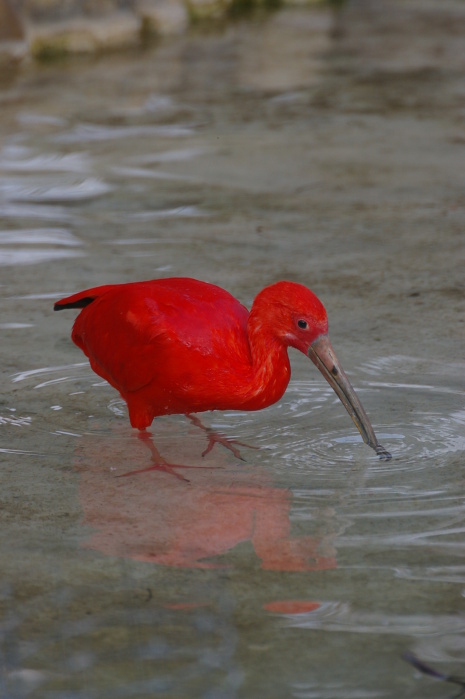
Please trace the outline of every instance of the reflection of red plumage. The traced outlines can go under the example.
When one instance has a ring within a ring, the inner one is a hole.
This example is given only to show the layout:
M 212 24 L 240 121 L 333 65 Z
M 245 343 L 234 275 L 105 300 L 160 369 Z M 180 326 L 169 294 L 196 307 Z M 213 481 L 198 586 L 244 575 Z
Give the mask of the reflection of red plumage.
M 145 445 L 138 439 L 128 448 L 127 440 L 120 441 L 115 431 L 110 439 L 85 435 L 81 438 L 76 464 L 80 474 L 79 496 L 84 513 L 83 524 L 92 527 L 93 532 L 83 545 L 106 554 L 177 567 L 213 568 L 231 565 L 230 551 L 239 544 L 249 541 L 263 569 L 289 571 L 317 570 L 337 567 L 330 535 L 292 536 L 289 517 L 293 496 L 289 490 L 273 487 L 268 473 L 245 465 L 235 468 L 229 465 L 225 454 L 219 452 L 210 467 L 196 468 L 186 440 L 173 444 L 170 461 L 188 466 L 189 484 L 159 471 L 153 471 L 124 478 L 115 477 L 127 474 L 129 460 L 144 461 Z M 102 464 L 102 454 L 112 470 Z
M 131 425 L 144 431 L 156 416 L 177 413 L 185 414 L 217 409 L 257 410 L 269 406 L 281 398 L 289 382 L 290 370 L 287 347 L 294 347 L 310 357 L 339 396 L 367 443 L 386 459 L 390 456 L 378 443 L 370 423 L 338 361 L 327 337 L 328 324 L 325 309 L 316 296 L 302 285 L 284 281 L 266 287 L 257 295 L 250 312 L 226 291 L 216 286 L 191 279 L 174 278 L 92 288 L 55 303 L 55 310 L 66 308 L 82 308 L 74 324 L 72 339 L 87 356 L 94 371 L 116 388 L 127 403 Z

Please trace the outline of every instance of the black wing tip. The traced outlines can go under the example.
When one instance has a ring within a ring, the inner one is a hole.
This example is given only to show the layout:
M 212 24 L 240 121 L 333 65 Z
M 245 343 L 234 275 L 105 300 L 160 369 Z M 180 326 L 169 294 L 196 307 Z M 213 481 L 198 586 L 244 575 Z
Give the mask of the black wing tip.
M 57 311 L 69 309 L 80 309 L 84 308 L 90 304 L 91 302 L 95 300 L 95 297 L 83 297 L 76 301 L 68 303 L 64 303 L 59 301 L 54 304 L 54 311 Z

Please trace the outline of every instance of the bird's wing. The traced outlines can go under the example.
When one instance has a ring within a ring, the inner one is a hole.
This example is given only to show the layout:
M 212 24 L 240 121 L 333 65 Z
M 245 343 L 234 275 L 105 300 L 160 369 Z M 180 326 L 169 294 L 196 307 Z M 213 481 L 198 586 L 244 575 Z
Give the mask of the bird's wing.
M 234 353 L 236 360 L 247 362 L 249 349 L 245 329 L 248 311 L 227 293 L 222 291 L 199 295 L 197 287 L 179 289 L 147 282 L 110 287 L 82 310 L 73 327 L 73 339 L 89 358 L 95 371 L 123 393 L 137 391 L 155 380 L 162 384 L 179 379 L 206 366 L 213 366 L 220 362 L 226 363 Z
M 136 391 L 152 381 L 162 361 L 163 347 L 166 336 L 162 315 L 147 307 L 145 299 L 125 290 L 116 288 L 97 298 L 80 313 L 73 327 L 72 339 L 84 352 L 88 357 L 94 370 L 114 386 L 124 393 Z

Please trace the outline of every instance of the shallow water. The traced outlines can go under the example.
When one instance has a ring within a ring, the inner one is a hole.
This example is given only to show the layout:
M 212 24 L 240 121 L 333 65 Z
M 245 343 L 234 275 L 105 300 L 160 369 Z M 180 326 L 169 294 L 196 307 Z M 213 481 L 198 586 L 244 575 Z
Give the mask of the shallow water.
M 401 658 L 409 650 L 440 671 L 464 674 L 465 639 L 463 271 L 459 258 L 465 220 L 463 193 L 463 50 L 454 41 L 454 2 L 440 23 L 411 2 L 408 10 L 421 16 L 422 33 L 416 33 L 399 8 L 392 14 L 391 36 L 374 5 L 369 17 L 350 7 L 339 17 L 325 11 L 288 10 L 220 30 L 164 42 L 145 53 L 23 69 L 0 90 L 0 317 L 3 394 L 0 404 L 2 523 L 0 534 L 0 698 L 86 699 L 159 697 L 345 699 L 451 696 L 454 688 L 417 672 Z M 283 277 L 306 283 L 323 299 L 329 313 L 333 343 L 393 461 L 383 463 L 364 445 L 336 397 L 309 361 L 294 352 L 292 384 L 279 404 L 259 413 L 215 413 L 203 416 L 204 424 L 259 449 L 241 448 L 245 464 L 218 445 L 205 457 L 206 435 L 181 415 L 158 419 L 153 429 L 158 450 L 176 467 L 173 474 L 152 471 L 128 475 L 150 465 L 150 452 L 129 427 L 125 404 L 92 370 L 69 338 L 74 312 L 52 313 L 53 302 L 70 292 L 105 283 L 183 274 L 223 285 L 248 305 L 262 286 Z

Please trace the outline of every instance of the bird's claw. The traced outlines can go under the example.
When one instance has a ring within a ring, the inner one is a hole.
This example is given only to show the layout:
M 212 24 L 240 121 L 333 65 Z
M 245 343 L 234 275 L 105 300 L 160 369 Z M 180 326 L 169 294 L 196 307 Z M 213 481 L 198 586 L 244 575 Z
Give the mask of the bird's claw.
M 191 481 L 178 473 L 177 473 L 175 469 L 185 469 L 189 468 L 196 469 L 209 468 L 211 471 L 211 467 L 191 465 L 181 464 L 170 464 L 163 461 L 161 462 L 152 464 L 151 466 L 145 468 L 132 471 L 121 474 L 116 477 L 127 477 L 153 471 L 156 471 L 169 474 L 174 476 L 178 479 L 188 483 Z
M 149 472 L 152 471 L 156 471 L 172 475 L 179 480 L 190 483 L 189 479 L 185 478 L 174 469 L 201 468 L 212 468 L 210 467 L 181 464 L 169 464 L 161 455 L 156 447 L 150 432 L 144 430 L 137 433 L 137 436 L 149 449 L 151 453 L 151 457 L 152 465 L 145 468 L 132 471 L 121 474 L 117 477 L 126 477 Z
M 220 444 L 233 453 L 236 458 L 244 462 L 246 461 L 238 449 L 233 445 L 237 445 L 253 449 L 259 449 L 256 447 L 214 432 L 207 431 L 208 437 L 208 446 L 202 453 L 202 457 L 204 457 L 211 452 L 215 444 Z
M 233 445 L 237 445 L 252 449 L 259 449 L 259 447 L 253 446 L 235 439 L 227 437 L 208 428 L 204 428 L 207 433 L 208 443 L 207 448 L 202 453 L 202 457 L 204 457 L 210 452 L 211 452 L 215 444 L 219 444 L 229 450 L 239 460 L 246 462 L 246 459 L 241 455 L 240 450 Z
M 155 471 L 166 473 L 174 476 L 178 479 L 188 483 L 191 483 L 187 478 L 176 472 L 175 468 L 186 468 L 186 466 L 182 465 L 169 464 L 165 462 L 155 463 L 150 466 L 145 468 L 132 471 L 121 474 L 116 477 L 127 477 L 137 475 L 148 472 Z
M 245 462 L 246 460 L 242 456 L 238 448 L 233 445 L 237 445 L 252 449 L 258 449 L 260 448 L 226 436 L 220 433 L 215 432 L 212 428 L 205 426 L 195 414 L 186 414 L 193 424 L 203 430 L 207 434 L 208 444 L 206 449 L 202 453 L 202 457 L 204 457 L 211 452 L 215 444 L 220 444 L 227 449 L 239 460 Z

